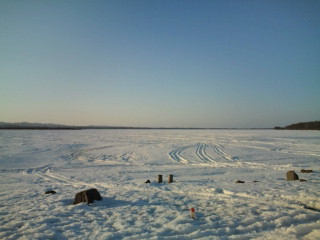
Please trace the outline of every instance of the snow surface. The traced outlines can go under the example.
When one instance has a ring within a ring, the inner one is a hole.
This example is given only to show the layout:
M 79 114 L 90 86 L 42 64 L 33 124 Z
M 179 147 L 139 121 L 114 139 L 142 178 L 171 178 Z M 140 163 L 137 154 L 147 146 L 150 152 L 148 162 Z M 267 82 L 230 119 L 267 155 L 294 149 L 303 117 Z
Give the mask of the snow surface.
M 2 130 L 0 136 L 0 239 L 240 239 L 320 239 L 320 131 L 235 130 L 99 130 L 59 131 Z M 92 187 L 97 188 L 104 199 L 89 205 L 84 204 L 72 205 L 75 193 Z M 295 170 L 299 176 L 307 181 L 286 181 L 286 172 L 290 170 Z M 312 169 L 314 173 L 300 173 L 301 168 Z M 195 219 L 191 218 L 190 208 L 195 208 Z M 163 175 L 164 182 L 159 184 L 156 177 Z M 174 182 L 170 184 L 166 181 L 172 173 Z M 57 194 L 43 194 L 47 190 L 55 190 Z M 246 183 L 236 183 L 239 179 Z M 149 179 L 151 184 L 144 183 Z

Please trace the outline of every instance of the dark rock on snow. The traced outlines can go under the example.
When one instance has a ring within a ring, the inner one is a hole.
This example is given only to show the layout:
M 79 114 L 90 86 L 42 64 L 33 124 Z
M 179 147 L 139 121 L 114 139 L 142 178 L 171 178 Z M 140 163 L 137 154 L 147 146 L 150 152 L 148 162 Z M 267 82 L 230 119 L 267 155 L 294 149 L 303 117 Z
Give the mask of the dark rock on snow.
M 144 183 L 150 183 L 150 180 L 148 180 Z
M 289 171 L 286 173 L 287 181 L 299 180 L 299 178 L 297 174 L 293 171 Z
M 301 169 L 301 173 L 313 173 L 313 170 L 311 170 Z
M 246 182 L 242 181 L 239 180 L 235 183 L 244 183 Z
M 56 194 L 56 192 L 52 190 L 49 190 L 44 193 L 46 194 Z
M 75 199 L 73 203 L 73 204 L 77 204 L 82 202 L 86 202 L 88 204 L 93 203 L 93 201 L 98 200 L 98 201 L 102 200 L 102 198 L 100 194 L 97 190 L 98 189 L 91 189 L 87 190 L 80 192 L 75 195 Z

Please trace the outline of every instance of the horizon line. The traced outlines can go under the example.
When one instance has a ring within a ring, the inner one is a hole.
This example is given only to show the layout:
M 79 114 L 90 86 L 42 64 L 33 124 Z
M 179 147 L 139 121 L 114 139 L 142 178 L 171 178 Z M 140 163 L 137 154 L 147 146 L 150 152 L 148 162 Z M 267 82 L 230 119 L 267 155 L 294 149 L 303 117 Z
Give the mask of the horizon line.
M 71 125 L 51 123 L 28 122 L 0 122 L 0 128 L 3 129 L 73 129 L 77 130 L 94 129 L 162 129 L 164 130 L 169 129 L 167 130 L 174 129 L 185 129 L 204 130 L 209 129 L 207 130 L 213 129 L 211 130 L 218 129 L 270 129 L 274 129 L 274 127 L 177 127 L 179 126 L 171 127 L 163 127 L 155 126 L 157 127 L 133 126 L 123 126 L 101 125 Z

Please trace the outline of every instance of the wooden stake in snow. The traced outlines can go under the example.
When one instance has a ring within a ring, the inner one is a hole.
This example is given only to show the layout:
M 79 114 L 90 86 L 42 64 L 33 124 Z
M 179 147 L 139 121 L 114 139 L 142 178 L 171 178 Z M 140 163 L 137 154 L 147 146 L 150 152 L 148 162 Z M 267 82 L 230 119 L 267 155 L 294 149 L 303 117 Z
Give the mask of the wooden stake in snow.
M 194 208 L 190 208 L 191 216 L 194 220 L 195 218 L 195 209 Z
M 173 181 L 173 175 L 169 175 L 168 179 L 168 183 L 172 183 Z
M 158 175 L 158 183 L 162 183 L 162 175 Z

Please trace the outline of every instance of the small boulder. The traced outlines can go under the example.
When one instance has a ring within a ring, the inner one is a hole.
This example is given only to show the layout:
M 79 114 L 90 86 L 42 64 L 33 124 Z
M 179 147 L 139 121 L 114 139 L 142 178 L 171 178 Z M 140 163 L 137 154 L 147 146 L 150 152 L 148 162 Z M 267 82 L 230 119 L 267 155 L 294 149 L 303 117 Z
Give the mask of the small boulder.
M 293 171 L 289 171 L 286 173 L 287 181 L 290 181 L 299 180 L 299 178 L 297 174 Z
M 311 170 L 301 169 L 301 173 L 313 173 L 313 170 Z
M 97 189 L 92 188 L 94 189 L 90 189 L 83 191 L 80 192 L 75 195 L 75 199 L 73 203 L 73 204 L 77 204 L 82 202 L 86 202 L 87 204 L 94 203 L 92 202 L 96 200 L 98 201 L 102 200 L 102 198 L 100 194 L 97 190 Z
M 148 180 L 144 183 L 150 183 L 150 180 Z

